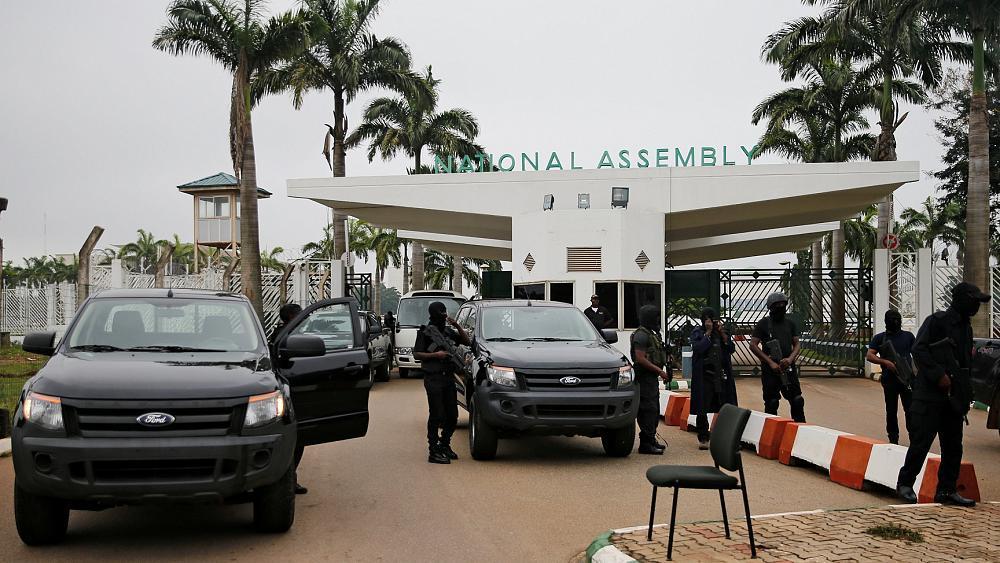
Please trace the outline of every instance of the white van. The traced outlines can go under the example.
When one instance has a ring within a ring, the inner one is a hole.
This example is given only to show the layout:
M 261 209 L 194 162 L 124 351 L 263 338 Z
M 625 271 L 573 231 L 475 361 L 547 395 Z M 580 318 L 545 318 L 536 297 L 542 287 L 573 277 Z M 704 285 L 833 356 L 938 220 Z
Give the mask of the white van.
M 427 324 L 429 319 L 428 308 L 431 302 L 440 301 L 445 305 L 449 316 L 454 318 L 460 307 L 467 299 L 462 293 L 444 290 L 418 290 L 407 293 L 400 299 L 396 314 L 395 357 L 401 379 L 409 376 L 411 370 L 420 368 L 420 362 L 413 358 L 412 351 L 415 341 L 418 327 Z

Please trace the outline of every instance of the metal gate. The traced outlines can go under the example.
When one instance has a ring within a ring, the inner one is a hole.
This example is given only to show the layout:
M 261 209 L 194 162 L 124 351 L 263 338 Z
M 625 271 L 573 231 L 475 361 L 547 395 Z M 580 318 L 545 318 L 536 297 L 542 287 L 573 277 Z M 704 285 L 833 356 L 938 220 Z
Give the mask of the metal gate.
M 346 274 L 345 281 L 346 294 L 355 297 L 359 303 L 360 310 L 370 310 L 372 303 L 372 274 L 368 273 L 356 273 L 354 274 Z
M 767 315 L 766 299 L 769 294 L 780 291 L 789 298 L 788 316 L 799 326 L 802 351 L 797 362 L 805 375 L 861 375 L 864 371 L 864 353 L 873 331 L 871 308 L 872 274 L 870 269 L 819 269 L 794 268 L 774 270 L 708 270 L 694 271 L 704 275 L 703 290 L 699 296 L 692 286 L 677 292 L 677 283 L 667 283 L 667 333 L 675 354 L 680 346 L 685 345 L 692 329 L 697 326 L 701 308 L 712 305 L 725 320 L 736 345 L 736 351 L 733 357 L 734 370 L 742 374 L 759 374 L 759 362 L 750 349 L 750 339 L 755 324 Z

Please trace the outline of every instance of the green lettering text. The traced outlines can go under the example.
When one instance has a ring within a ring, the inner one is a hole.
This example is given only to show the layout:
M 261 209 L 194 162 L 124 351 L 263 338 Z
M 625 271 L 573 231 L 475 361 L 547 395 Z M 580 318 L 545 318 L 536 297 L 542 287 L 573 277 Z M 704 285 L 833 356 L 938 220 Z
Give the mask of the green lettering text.
M 675 148 L 675 162 L 677 166 L 693 166 L 696 164 L 695 157 L 695 152 L 694 147 L 690 147 L 686 158 L 679 148 Z
M 624 149 L 619 152 L 619 156 L 620 162 L 619 168 L 630 168 L 631 164 L 629 156 L 629 151 L 626 149 Z
M 670 149 L 664 148 L 658 148 L 656 151 L 656 167 L 665 167 L 669 166 L 668 161 L 670 153 Z
M 716 149 L 713 147 L 701 147 L 701 166 L 715 166 L 717 161 L 716 156 Z
M 600 169 L 607 167 L 610 168 L 614 168 L 614 165 L 610 156 L 609 151 L 604 151 L 597 168 Z

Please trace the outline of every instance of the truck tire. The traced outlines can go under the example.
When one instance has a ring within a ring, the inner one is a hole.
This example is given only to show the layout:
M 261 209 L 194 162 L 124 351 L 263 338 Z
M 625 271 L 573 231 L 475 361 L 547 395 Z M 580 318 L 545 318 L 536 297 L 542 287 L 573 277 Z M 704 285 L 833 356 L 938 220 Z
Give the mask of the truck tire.
M 390 382 L 390 375 L 389 364 L 385 363 L 377 368 L 375 372 L 375 380 L 381 382 Z
M 498 447 L 498 435 L 496 429 L 490 426 L 484 419 L 476 402 L 475 394 L 473 394 L 471 405 L 469 436 L 471 457 L 476 460 L 491 460 L 495 458 Z
M 398 367 L 399 376 L 402 380 L 409 377 L 409 371 L 411 371 L 407 368 L 400 367 L 399 369 Z
M 15 483 L 14 498 L 14 507 L 16 528 L 23 543 L 30 546 L 50 545 L 60 542 L 65 536 L 68 525 L 69 510 L 68 505 L 65 501 L 33 494 L 26 491 Z
M 601 438 L 602 444 L 606 454 L 611 457 L 626 457 L 630 455 L 634 446 L 635 436 L 635 425 L 629 425 L 622 428 L 606 431 L 602 434 Z
M 281 478 L 273 484 L 258 488 L 254 491 L 253 502 L 253 517 L 255 531 L 262 533 L 283 533 L 288 531 L 294 522 L 295 508 L 295 492 L 296 476 L 294 463 L 289 468 Z

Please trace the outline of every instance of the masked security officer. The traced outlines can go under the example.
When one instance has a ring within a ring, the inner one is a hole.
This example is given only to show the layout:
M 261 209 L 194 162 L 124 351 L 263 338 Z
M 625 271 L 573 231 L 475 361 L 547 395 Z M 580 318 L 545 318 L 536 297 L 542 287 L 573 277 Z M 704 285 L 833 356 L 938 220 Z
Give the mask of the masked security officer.
M 725 403 L 737 405 L 737 396 L 730 355 L 735 351 L 735 346 L 714 309 L 705 307 L 701 314 L 702 325 L 693 329 L 690 339 L 692 350 L 691 413 L 695 415 L 700 450 L 709 449 L 710 432 L 707 413 L 717 413 Z
M 659 377 L 669 382 L 671 376 L 664 369 L 668 360 L 666 348 L 660 334 L 660 312 L 658 307 L 651 305 L 644 305 L 639 310 L 640 327 L 633 332 L 630 345 L 633 364 L 639 388 L 639 402 L 637 420 L 640 430 L 640 443 L 638 452 L 642 454 L 662 455 L 667 446 L 656 441 L 656 431 L 659 420 Z
M 925 320 L 918 332 L 913 350 L 917 373 L 913 383 L 913 398 L 910 408 L 911 427 L 910 445 L 898 477 L 897 492 L 901 499 L 910 504 L 918 501 L 913 485 L 936 435 L 940 443 L 941 456 L 935 502 L 970 507 L 976 502 L 957 493 L 957 484 L 963 452 L 963 421 L 973 399 L 969 369 L 972 359 L 973 334 L 970 320 L 990 298 L 973 284 L 962 282 L 953 289 L 951 306 L 945 311 L 936 312 Z
M 780 399 L 783 395 L 789 403 L 792 417 L 797 422 L 805 422 L 804 402 L 795 363 L 800 350 L 799 331 L 795 321 L 786 317 L 787 297 L 782 293 L 776 292 L 769 295 L 766 302 L 769 313 L 755 325 L 751 340 L 751 351 L 761 360 L 761 374 L 763 397 L 766 413 L 776 415 L 780 404 Z M 761 346 L 771 349 L 776 342 L 781 351 L 774 351 L 781 358 L 773 357 Z
M 888 310 L 885 314 L 885 332 L 876 334 L 869 345 L 866 357 L 867 361 L 882 366 L 881 382 L 886 408 L 886 429 L 889 441 L 894 444 L 899 444 L 898 405 L 902 401 L 907 431 L 911 429 L 909 412 L 911 401 L 910 382 L 907 375 L 912 373 L 911 351 L 916 338 L 911 332 L 902 330 L 902 317 L 898 311 Z M 891 344 L 892 350 L 895 354 L 895 358 L 886 358 L 887 343 Z
M 455 320 L 448 316 L 445 304 L 436 300 L 429 305 L 429 324 L 421 327 L 417 334 L 413 350 L 414 358 L 421 362 L 421 370 L 424 374 L 424 385 L 427 395 L 429 412 L 427 426 L 427 436 L 429 448 L 428 462 L 432 463 L 447 464 L 452 460 L 457 460 L 458 456 L 450 446 L 450 441 L 456 426 L 458 415 L 457 392 L 455 377 L 456 369 L 449 357 L 449 352 L 437 345 L 431 331 L 448 340 L 451 346 L 458 344 L 470 345 L 470 339 L 464 330 Z

